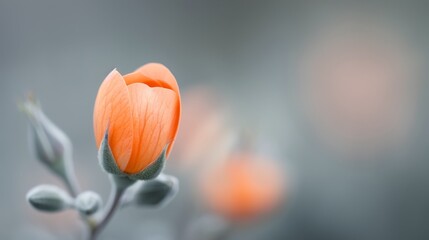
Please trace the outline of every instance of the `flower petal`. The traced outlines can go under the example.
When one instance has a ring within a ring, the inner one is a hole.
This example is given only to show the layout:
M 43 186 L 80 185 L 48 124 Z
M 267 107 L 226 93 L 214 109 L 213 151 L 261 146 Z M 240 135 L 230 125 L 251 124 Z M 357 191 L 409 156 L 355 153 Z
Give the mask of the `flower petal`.
M 132 111 L 134 135 L 132 153 L 130 160 L 124 171 L 127 173 L 137 173 L 144 169 L 156 160 L 161 153 L 164 147 L 172 141 L 172 131 L 178 127 L 174 125 L 174 120 L 177 116 L 177 104 L 178 106 L 177 95 L 172 90 L 164 88 L 156 87 L 152 88 L 144 84 L 136 83 L 128 86 L 128 88 L 132 104 Z
M 169 89 L 175 92 L 177 96 L 176 115 L 172 119 L 173 125 L 172 123 L 173 129 L 171 130 L 172 134 L 172 141 L 169 145 L 167 149 L 167 158 L 171 150 L 178 131 L 179 122 L 181 113 L 180 94 L 179 88 L 176 80 L 174 76 L 167 67 L 159 63 L 151 63 L 144 65 L 132 73 L 125 75 L 124 78 L 128 86 L 134 83 L 143 83 L 150 87 L 157 87 Z
M 131 111 L 131 103 L 126 84 L 121 74 L 115 69 L 106 77 L 99 89 L 95 103 L 94 110 L 94 129 L 97 148 L 99 148 L 103 139 L 106 130 L 109 129 L 109 144 L 116 162 L 122 171 L 127 164 L 131 155 L 133 135 L 133 126 L 131 123 L 132 118 Z
M 149 63 L 142 66 L 132 73 L 125 75 L 124 78 L 128 86 L 129 85 L 135 83 L 143 83 L 151 87 L 160 87 L 170 89 L 179 94 L 179 88 L 176 80 L 174 76 L 167 67 L 159 63 Z

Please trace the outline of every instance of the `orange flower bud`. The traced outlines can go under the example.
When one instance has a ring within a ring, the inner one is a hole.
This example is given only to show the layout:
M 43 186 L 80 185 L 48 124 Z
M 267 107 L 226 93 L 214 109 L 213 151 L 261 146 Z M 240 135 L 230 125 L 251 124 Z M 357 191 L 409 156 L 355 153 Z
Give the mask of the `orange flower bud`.
M 123 76 L 115 69 L 105 78 L 99 89 L 94 108 L 94 129 L 96 144 L 99 149 L 105 135 L 108 134 L 108 143 L 115 161 L 120 170 L 127 174 L 135 174 L 140 172 L 156 161 L 166 147 L 166 156 L 169 154 L 177 133 L 181 110 L 180 95 L 178 85 L 174 76 L 163 64 L 151 63 L 143 66 L 131 73 Z
M 202 181 L 202 192 L 207 206 L 216 212 L 228 218 L 235 220 L 242 220 L 257 217 L 274 209 L 279 203 L 281 199 L 283 190 L 282 177 L 280 173 L 272 161 L 247 153 L 241 153 L 233 155 L 219 167 L 210 169 L 209 172 L 204 174 Z

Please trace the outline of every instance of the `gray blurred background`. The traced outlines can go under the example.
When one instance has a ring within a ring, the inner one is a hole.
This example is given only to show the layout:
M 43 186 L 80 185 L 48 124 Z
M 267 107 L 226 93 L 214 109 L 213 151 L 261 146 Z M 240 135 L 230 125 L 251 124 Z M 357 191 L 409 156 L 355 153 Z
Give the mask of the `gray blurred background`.
M 125 74 L 148 62 L 162 62 L 174 73 L 184 94 L 201 85 L 217 92 L 217 98 L 229 108 L 233 127 L 252 133 L 258 150 L 278 159 L 289 180 L 286 197 L 279 211 L 255 223 L 241 225 L 233 229 L 228 239 L 429 239 L 428 111 L 427 76 L 429 3 L 424 1 L 328 1 L 192 1 L 0 1 L 0 141 L 1 159 L 0 178 L 0 239 L 77 239 L 80 224 L 73 211 L 51 215 L 35 211 L 25 201 L 26 191 L 40 183 L 62 184 L 37 162 L 27 149 L 27 124 L 23 114 L 18 111 L 16 105 L 30 90 L 39 98 L 46 114 L 66 132 L 74 143 L 75 167 L 83 189 L 96 190 L 106 199 L 109 189 L 107 177 L 98 166 L 92 127 L 93 105 L 98 88 L 105 76 L 114 68 Z M 175 239 L 181 230 L 178 224 L 184 218 L 181 206 L 190 200 L 192 188 L 184 181 L 178 197 L 167 208 L 159 210 L 127 209 L 118 213 L 103 233 L 100 239 Z M 179 172 L 170 167 L 170 173 Z

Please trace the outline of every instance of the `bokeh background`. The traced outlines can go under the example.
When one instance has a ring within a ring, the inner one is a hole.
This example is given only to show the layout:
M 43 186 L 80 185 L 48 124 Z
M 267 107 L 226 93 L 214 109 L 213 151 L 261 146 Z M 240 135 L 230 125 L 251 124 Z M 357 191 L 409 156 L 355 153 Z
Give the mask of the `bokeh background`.
M 207 229 L 216 229 L 215 222 L 198 220 L 209 214 L 218 214 L 205 208 L 198 189 L 200 168 L 189 162 L 214 161 L 225 158 L 229 151 L 249 151 L 274 160 L 283 176 L 282 196 L 275 210 L 253 219 L 233 224 L 223 239 L 378 239 L 429 239 L 429 233 L 429 147 L 428 114 L 427 107 L 429 40 L 429 1 L 241 1 L 29 1 L 0 1 L 0 151 L 0 239 L 77 239 L 80 226 L 78 216 L 72 211 L 52 215 L 35 211 L 26 203 L 25 193 L 39 183 L 62 184 L 37 162 L 27 148 L 27 122 L 16 106 L 30 90 L 39 98 L 46 114 L 66 132 L 74 143 L 75 167 L 83 189 L 97 190 L 105 199 L 110 188 L 107 178 L 98 165 L 92 127 L 93 105 L 100 82 L 114 68 L 125 74 L 148 62 L 160 62 L 169 67 L 178 80 L 184 99 L 184 119 L 177 144 L 166 171 L 181 178 L 181 192 L 167 208 L 157 210 L 129 208 L 117 213 L 102 235 L 100 239 L 190 239 L 188 231 L 195 222 L 207 222 Z

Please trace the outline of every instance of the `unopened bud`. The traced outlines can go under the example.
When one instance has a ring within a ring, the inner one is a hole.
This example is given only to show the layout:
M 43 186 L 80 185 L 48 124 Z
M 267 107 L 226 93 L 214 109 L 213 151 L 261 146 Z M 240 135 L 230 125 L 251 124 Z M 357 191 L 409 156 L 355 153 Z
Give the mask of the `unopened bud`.
M 133 200 L 134 204 L 140 206 L 152 206 L 161 207 L 167 205 L 174 197 L 177 193 L 179 188 L 179 184 L 177 178 L 163 174 L 160 174 L 157 178 L 143 183 L 135 193 Z
M 90 215 L 96 212 L 101 207 L 102 203 L 101 197 L 96 193 L 91 191 L 87 191 L 78 195 L 75 201 L 75 208 L 82 213 L 86 215 Z
M 66 169 L 71 162 L 72 146 L 70 141 L 66 134 L 60 129 L 44 114 L 39 105 L 34 99 L 30 98 L 21 105 L 21 109 L 25 112 L 30 124 L 30 146 L 39 160 L 56 173 L 62 176 L 66 175 Z
M 43 211 L 52 212 L 56 212 L 64 210 L 70 208 L 72 205 L 72 198 L 63 190 L 55 186 L 51 185 L 39 185 L 30 190 L 27 195 L 27 199 L 32 206 L 37 209 Z

